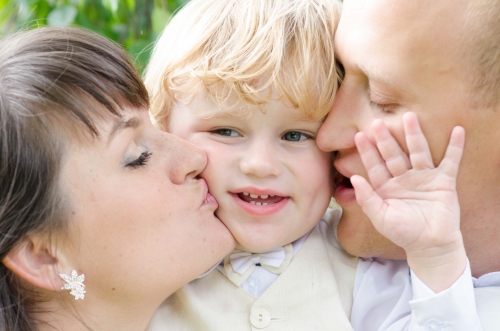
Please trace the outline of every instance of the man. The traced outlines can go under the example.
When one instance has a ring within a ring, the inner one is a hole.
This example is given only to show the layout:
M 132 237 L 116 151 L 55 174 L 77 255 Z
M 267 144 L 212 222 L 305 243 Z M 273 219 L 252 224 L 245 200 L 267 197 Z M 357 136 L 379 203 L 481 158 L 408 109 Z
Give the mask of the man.
M 335 104 L 317 137 L 318 144 L 322 149 L 336 152 L 334 164 L 342 177 L 338 177 L 335 198 L 345 211 L 337 229 L 339 240 L 346 250 L 354 255 L 366 257 L 404 258 L 404 251 L 396 247 L 376 231 L 356 202 L 354 191 L 348 178 L 354 175 L 367 176 L 354 142 L 354 133 L 361 131 L 372 137 L 371 124 L 376 117 L 382 119 L 403 147 L 405 142 L 400 118 L 406 111 L 416 112 L 428 140 L 435 164 L 439 164 L 444 154 L 452 128 L 458 125 L 464 127 L 466 132 L 466 143 L 457 182 L 461 211 L 461 228 L 473 276 L 479 277 L 487 274 L 489 290 L 500 289 L 500 274 L 490 274 L 500 269 L 500 131 L 500 0 L 421 0 L 417 1 L 379 0 L 345 0 L 342 14 L 335 41 L 337 56 L 345 71 L 345 77 L 336 98 Z M 482 296 L 478 301 L 478 311 L 482 306 Z M 482 316 L 484 327 L 488 330 L 485 321 L 488 317 Z

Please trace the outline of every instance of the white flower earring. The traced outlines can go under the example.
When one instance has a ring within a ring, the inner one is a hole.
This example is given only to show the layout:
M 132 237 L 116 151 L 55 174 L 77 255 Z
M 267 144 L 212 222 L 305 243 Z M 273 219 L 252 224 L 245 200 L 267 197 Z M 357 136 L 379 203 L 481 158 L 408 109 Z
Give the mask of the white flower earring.
M 83 284 L 84 278 L 84 274 L 78 275 L 76 271 L 74 269 L 71 274 L 71 276 L 69 276 L 65 274 L 59 274 L 59 276 L 67 283 L 60 289 L 65 290 L 71 290 L 70 294 L 74 296 L 76 300 L 80 299 L 84 300 L 84 293 L 86 293 L 85 289 L 85 285 Z

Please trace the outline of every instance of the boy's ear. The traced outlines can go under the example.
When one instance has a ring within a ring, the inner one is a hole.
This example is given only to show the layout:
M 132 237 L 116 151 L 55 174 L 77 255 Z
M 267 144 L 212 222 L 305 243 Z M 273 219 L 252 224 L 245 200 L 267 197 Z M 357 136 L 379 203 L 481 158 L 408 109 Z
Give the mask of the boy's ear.
M 40 288 L 53 291 L 59 291 L 64 283 L 59 276 L 58 270 L 63 270 L 60 265 L 60 260 L 65 258 L 59 252 L 56 259 L 54 248 L 50 246 L 45 238 L 36 235 L 34 236 L 28 236 L 13 249 L 12 249 L 2 261 L 5 266 L 22 279 Z

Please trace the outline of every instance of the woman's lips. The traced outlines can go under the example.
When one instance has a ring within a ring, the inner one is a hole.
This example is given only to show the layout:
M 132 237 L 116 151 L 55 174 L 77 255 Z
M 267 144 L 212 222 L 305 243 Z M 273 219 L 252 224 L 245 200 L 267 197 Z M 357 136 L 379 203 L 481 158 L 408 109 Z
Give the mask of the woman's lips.
M 208 205 L 215 207 L 215 210 L 218 206 L 218 203 L 213 195 L 208 192 L 207 191 L 206 197 L 202 204 L 203 206 Z
M 208 192 L 208 186 L 205 180 L 200 178 L 199 180 L 202 186 L 203 201 L 202 202 L 201 206 L 210 206 L 214 208 L 214 210 L 218 207 L 218 203 L 214 196 Z

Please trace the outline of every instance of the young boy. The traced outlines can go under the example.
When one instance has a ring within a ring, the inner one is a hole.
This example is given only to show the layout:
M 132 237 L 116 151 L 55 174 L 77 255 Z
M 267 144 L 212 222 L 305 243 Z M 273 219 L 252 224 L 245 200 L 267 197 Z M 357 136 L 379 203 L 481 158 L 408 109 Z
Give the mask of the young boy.
M 335 226 L 341 215 L 340 209 L 331 209 L 323 216 L 330 200 L 333 180 L 330 155 L 319 150 L 314 139 L 325 115 L 331 109 L 340 75 L 335 66 L 333 38 L 341 7 L 340 2 L 329 0 L 193 0 L 178 13 L 167 27 L 157 44 L 146 74 L 146 83 L 152 96 L 151 114 L 160 127 L 201 147 L 208 155 L 208 165 L 202 175 L 219 204 L 217 215 L 232 233 L 238 243 L 237 250 L 225 258 L 215 271 L 189 284 L 165 301 L 150 324 L 151 330 L 342 330 L 352 330 L 349 320 L 353 303 L 354 280 L 358 259 L 346 254 L 335 239 Z

